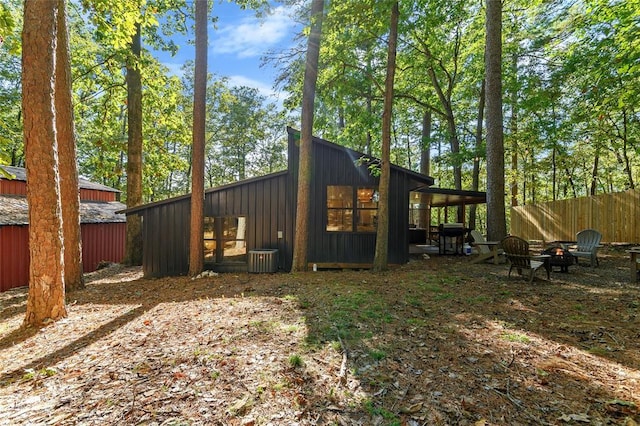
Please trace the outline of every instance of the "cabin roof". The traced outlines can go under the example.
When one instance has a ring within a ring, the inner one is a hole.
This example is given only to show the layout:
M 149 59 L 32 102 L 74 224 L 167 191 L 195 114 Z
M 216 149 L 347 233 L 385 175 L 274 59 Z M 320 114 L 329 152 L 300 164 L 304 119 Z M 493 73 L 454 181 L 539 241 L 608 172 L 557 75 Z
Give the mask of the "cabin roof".
M 445 188 L 431 187 L 426 188 L 420 188 L 413 191 L 416 192 L 427 194 L 427 201 L 426 203 L 432 207 L 440 207 L 462 205 L 482 204 L 486 202 L 486 192 L 465 190 L 458 190 Z
M 368 164 L 379 163 L 381 160 L 372 156 L 326 140 L 318 137 L 314 136 L 312 141 L 316 144 L 324 145 L 332 149 L 341 150 L 345 152 L 355 162 L 359 160 L 363 160 Z M 396 165 L 392 163 L 391 166 L 392 169 L 405 174 L 409 176 L 414 183 L 415 187 L 409 189 L 412 190 L 429 186 L 434 184 L 435 180 L 431 177 L 409 169 Z M 300 131 L 291 127 L 287 127 L 287 132 L 295 137 L 300 135 Z
M 266 175 L 251 178 L 211 188 L 206 189 L 204 193 L 211 193 L 232 188 L 254 182 L 272 179 L 287 174 L 287 170 L 284 171 L 276 172 Z M 139 212 L 150 208 L 191 198 L 191 193 L 185 195 L 174 197 L 159 201 L 145 204 L 119 211 L 118 213 L 130 214 Z
M 85 224 L 96 223 L 113 223 L 126 222 L 126 217 L 118 212 L 127 206 L 119 202 L 82 201 L 80 204 L 80 211 L 81 223 Z M 28 225 L 28 206 L 26 197 L 22 196 L 8 195 L 0 195 L 0 226 L 9 225 Z
M 101 191 L 110 192 L 120 193 L 121 191 L 98 183 L 92 182 L 85 178 L 79 176 L 78 180 L 79 188 L 84 189 Z M 8 174 L 12 175 L 14 180 L 26 182 L 27 180 L 26 173 L 26 169 L 21 167 L 7 166 L 2 165 L 1 168 L 5 170 Z M 1 173 L 0 175 L 0 179 L 7 179 Z

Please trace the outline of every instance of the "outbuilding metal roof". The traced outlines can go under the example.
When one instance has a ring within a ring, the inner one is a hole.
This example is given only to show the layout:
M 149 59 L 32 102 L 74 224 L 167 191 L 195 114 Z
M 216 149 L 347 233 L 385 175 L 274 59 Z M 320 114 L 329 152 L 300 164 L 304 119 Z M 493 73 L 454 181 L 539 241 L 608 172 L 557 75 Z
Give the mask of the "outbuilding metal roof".
M 80 204 L 80 211 L 81 223 L 115 223 L 126 222 L 126 218 L 124 214 L 118 214 L 117 211 L 122 211 L 127 206 L 119 202 L 82 201 Z M 28 206 L 26 197 L 22 196 L 0 195 L 0 226 L 9 225 L 28 225 Z
M 78 181 L 80 189 L 85 189 L 102 191 L 120 193 L 121 191 L 98 183 L 92 182 L 80 176 Z M 5 166 L 1 166 L 8 174 L 12 175 L 14 180 L 22 181 L 27 182 L 26 173 L 26 169 L 21 167 Z M 7 179 L 2 175 L 0 174 L 0 179 Z

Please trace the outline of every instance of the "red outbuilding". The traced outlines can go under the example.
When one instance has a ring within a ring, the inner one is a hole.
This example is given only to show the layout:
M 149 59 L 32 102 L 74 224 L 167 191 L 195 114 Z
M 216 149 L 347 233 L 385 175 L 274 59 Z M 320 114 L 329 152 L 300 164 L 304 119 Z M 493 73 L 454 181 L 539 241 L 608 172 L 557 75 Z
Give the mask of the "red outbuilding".
M 117 201 L 120 192 L 115 189 L 80 178 L 79 183 L 83 267 L 85 272 L 95 271 L 101 261 L 119 262 L 123 259 L 126 239 L 126 217 L 115 212 L 125 209 L 125 205 Z M 24 168 L 1 166 L 12 177 L 9 178 L 0 173 L 0 291 L 28 285 L 29 277 L 28 215 L 26 193 L 26 173 Z

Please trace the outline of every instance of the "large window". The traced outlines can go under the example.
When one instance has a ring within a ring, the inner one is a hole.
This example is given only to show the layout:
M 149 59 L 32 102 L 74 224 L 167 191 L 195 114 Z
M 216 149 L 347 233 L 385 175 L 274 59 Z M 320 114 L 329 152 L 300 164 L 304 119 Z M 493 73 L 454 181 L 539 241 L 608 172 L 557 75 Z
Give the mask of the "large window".
M 246 237 L 246 217 L 242 216 L 236 217 L 205 217 L 204 230 L 204 259 L 205 263 L 243 263 L 247 261 Z
M 376 188 L 368 187 L 336 186 L 327 186 L 327 223 L 326 230 L 330 232 L 360 232 L 375 232 L 377 224 L 377 214 L 378 194 Z

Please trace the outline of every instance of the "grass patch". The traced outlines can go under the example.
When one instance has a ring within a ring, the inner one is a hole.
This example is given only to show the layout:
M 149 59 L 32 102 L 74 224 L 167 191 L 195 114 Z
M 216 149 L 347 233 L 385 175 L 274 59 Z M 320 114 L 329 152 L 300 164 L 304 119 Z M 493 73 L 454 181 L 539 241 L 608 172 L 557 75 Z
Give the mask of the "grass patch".
M 523 334 L 515 332 L 506 332 L 501 335 L 502 339 L 510 342 L 525 343 L 530 343 L 531 339 L 527 336 Z
M 376 361 L 380 361 L 384 359 L 387 355 L 385 351 L 381 350 L 373 349 L 369 351 L 369 356 Z
M 294 354 L 289 357 L 288 362 L 290 366 L 294 368 L 298 368 L 302 366 L 303 365 L 303 361 L 301 356 L 297 354 Z

